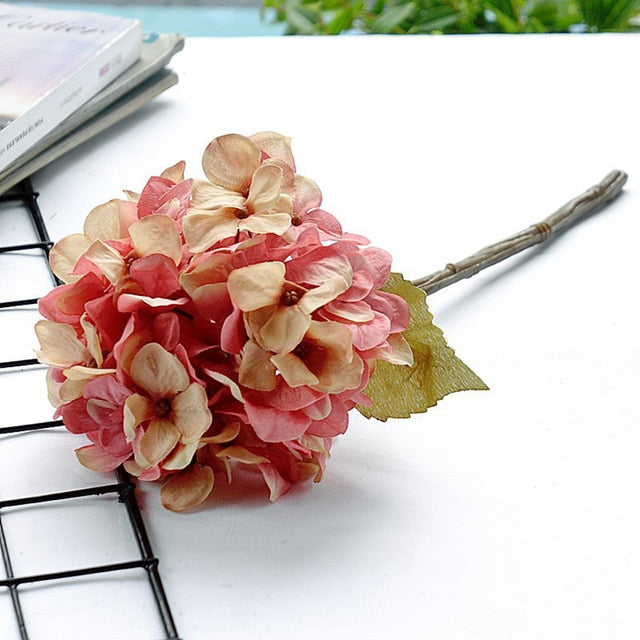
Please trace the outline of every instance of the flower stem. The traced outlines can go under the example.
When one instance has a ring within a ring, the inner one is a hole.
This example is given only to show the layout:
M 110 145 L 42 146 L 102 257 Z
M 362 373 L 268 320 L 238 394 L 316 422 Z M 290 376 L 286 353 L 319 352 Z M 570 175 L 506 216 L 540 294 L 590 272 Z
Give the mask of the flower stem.
M 431 294 L 462 279 L 471 277 L 486 268 L 518 253 L 534 245 L 542 243 L 611 202 L 619 195 L 627 179 L 627 174 L 618 170 L 613 170 L 601 181 L 567 203 L 541 222 L 534 224 L 502 241 L 484 248 L 459 262 L 447 264 L 444 269 L 413 281 L 414 285 Z

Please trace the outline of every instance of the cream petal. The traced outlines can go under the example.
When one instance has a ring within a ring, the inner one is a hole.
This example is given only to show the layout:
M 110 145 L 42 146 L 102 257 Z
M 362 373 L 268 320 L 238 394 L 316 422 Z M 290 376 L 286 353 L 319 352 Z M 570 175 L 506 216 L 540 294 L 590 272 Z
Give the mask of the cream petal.
M 291 351 L 300 343 L 311 323 L 311 317 L 297 305 L 292 306 L 279 306 L 258 332 L 259 343 L 267 350 L 278 354 Z
M 82 397 L 84 388 L 89 379 L 87 378 L 80 379 L 67 380 L 59 386 L 57 392 L 60 403 L 65 404 Z
M 162 468 L 166 470 L 178 470 L 183 469 L 190 464 L 199 445 L 198 439 L 193 442 L 186 444 L 179 443 L 168 457 L 162 462 Z
M 35 331 L 42 350 L 36 351 L 37 359 L 44 364 L 59 367 L 67 367 L 77 363 L 85 363 L 89 356 L 89 352 L 83 343 L 78 339 L 74 328 L 69 325 L 46 320 L 39 320 L 35 326 Z
M 84 332 L 88 351 L 98 367 L 101 367 L 103 362 L 103 355 L 99 336 L 95 325 L 90 321 L 86 313 L 81 316 L 80 322 Z
M 301 215 L 311 210 L 319 207 L 322 201 L 322 197 L 321 192 L 317 184 L 311 179 L 299 175 L 295 175 L 295 186 L 294 209 L 295 213 Z
M 137 255 L 141 257 L 152 254 L 163 254 L 172 259 L 177 266 L 182 260 L 182 242 L 173 220 L 167 216 L 155 214 L 143 217 L 129 227 L 129 234 L 132 240 Z
M 250 189 L 246 204 L 248 210 L 252 213 L 256 213 L 266 211 L 272 209 L 278 201 L 283 178 L 283 172 L 281 168 L 273 164 L 268 165 L 266 164 L 259 167 L 253 175 Z
M 175 164 L 171 166 L 166 169 L 161 173 L 160 177 L 170 180 L 176 184 L 182 182 L 185 178 L 184 174 L 186 166 L 185 161 L 180 161 Z
M 196 253 L 204 252 L 216 243 L 227 238 L 231 238 L 238 232 L 239 220 L 235 215 L 235 208 L 224 208 L 213 212 L 202 212 L 196 209 L 183 218 L 182 224 L 186 245 L 189 251 Z
M 170 511 L 179 512 L 195 507 L 204 501 L 212 491 L 214 484 L 214 474 L 210 467 L 194 464 L 172 476 L 161 488 L 161 500 L 164 507 Z
M 203 155 L 202 164 L 205 175 L 213 183 L 234 191 L 242 193 L 249 188 L 253 174 L 260 164 L 261 158 L 261 151 L 257 144 L 247 137 L 236 134 L 228 134 L 216 138 L 208 145 Z
M 176 356 L 168 352 L 158 343 L 153 342 L 143 345 L 131 361 L 129 373 L 134 382 L 154 399 L 171 397 L 187 388 L 189 384 L 189 378 L 185 369 Z
M 175 396 L 172 401 L 172 416 L 175 424 L 180 433 L 180 442 L 186 444 L 197 441 L 208 429 L 212 421 L 212 414 L 208 407 L 207 395 L 203 387 L 194 381 L 186 389 Z
M 244 401 L 240 388 L 232 379 L 225 375 L 215 371 L 207 370 L 206 373 L 213 379 L 228 387 L 233 397 L 238 401 L 243 403 Z
M 298 304 L 303 311 L 310 313 L 324 305 L 336 299 L 342 293 L 348 289 L 350 285 L 341 275 L 330 278 L 320 285 L 310 290 L 304 294 Z
M 271 360 L 277 368 L 288 385 L 293 388 L 304 385 L 312 386 L 319 382 L 318 378 L 309 370 L 301 359 L 291 353 L 279 355 L 274 355 Z
M 87 468 L 93 471 L 102 472 L 112 471 L 121 464 L 128 455 L 118 456 L 113 456 L 101 447 L 97 445 L 93 444 L 76 449 L 75 453 L 80 463 Z
M 50 249 L 49 260 L 52 270 L 56 276 L 66 283 L 74 282 L 82 276 L 70 274 L 73 269 L 77 261 L 90 245 L 90 242 L 84 234 L 72 234 L 60 240 Z
M 264 262 L 236 269 L 229 274 L 227 285 L 230 297 L 236 307 L 245 312 L 251 311 L 277 303 L 282 295 L 282 288 L 284 281 L 285 265 L 281 262 Z
M 250 451 L 243 447 L 234 445 L 223 449 L 216 454 L 217 457 L 222 457 L 226 458 L 247 464 L 259 464 L 269 462 L 269 460 L 263 456 L 261 456 Z
M 270 158 L 284 161 L 290 167 L 292 171 L 295 171 L 295 165 L 293 155 L 291 149 L 291 139 L 278 133 L 270 131 L 263 131 L 252 135 L 251 138 Z
M 120 211 L 121 201 L 117 199 L 113 199 L 92 209 L 87 216 L 85 220 L 83 230 L 85 235 L 90 241 L 101 240 L 113 240 L 121 238 L 120 219 Z
M 69 380 L 82 380 L 87 381 L 98 376 L 103 375 L 111 374 L 116 372 L 116 369 L 99 369 L 92 367 L 77 365 L 64 370 L 65 377 Z
M 277 235 L 282 235 L 291 227 L 291 217 L 289 213 L 268 213 L 264 212 L 251 215 L 245 219 L 239 220 L 239 228 L 255 233 L 273 233 Z
M 146 468 L 152 467 L 159 463 L 169 454 L 179 441 L 180 435 L 178 430 L 174 424 L 170 420 L 162 418 L 155 418 L 150 421 L 148 426 L 137 444 L 137 449 L 135 452 L 135 459 L 137 463 Z
M 121 255 L 114 249 L 101 240 L 95 240 L 88 249 L 85 254 L 86 258 L 96 266 L 105 276 L 111 284 L 115 285 L 123 279 L 127 274 L 127 270 L 125 262 Z
M 135 437 L 135 431 L 137 426 L 153 417 L 154 413 L 154 403 L 148 398 L 138 393 L 134 393 L 128 397 L 125 401 L 123 409 L 123 429 L 127 442 L 131 442 Z
M 194 180 L 192 187 L 192 196 L 191 200 L 194 208 L 201 209 L 213 210 L 230 207 L 235 208 L 243 208 L 245 204 L 245 198 L 240 194 L 204 180 Z
M 200 443 L 207 444 L 220 444 L 229 442 L 239 435 L 242 424 L 238 421 L 228 423 L 219 434 L 214 436 L 205 436 L 200 439 Z
M 414 361 L 413 352 L 409 344 L 401 334 L 392 334 L 386 339 L 391 348 L 391 352 L 383 357 L 385 360 L 393 364 L 406 365 L 412 365 Z
M 239 383 L 248 388 L 261 391 L 270 391 L 274 389 L 277 381 L 276 376 L 276 369 L 270 359 L 271 354 L 263 349 L 252 341 L 248 341 L 243 348 L 242 357 L 239 370 Z

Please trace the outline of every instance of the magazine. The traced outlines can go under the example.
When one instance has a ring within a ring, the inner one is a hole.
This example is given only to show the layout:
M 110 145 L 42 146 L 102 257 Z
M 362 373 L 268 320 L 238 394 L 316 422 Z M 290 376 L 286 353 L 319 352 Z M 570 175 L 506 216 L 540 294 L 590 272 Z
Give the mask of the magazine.
M 173 56 L 184 47 L 184 38 L 178 34 L 145 34 L 139 60 L 110 84 L 10 165 L 0 172 L 0 194 L 77 146 L 128 116 L 165 90 L 177 83 L 177 75 L 165 67 Z
M 0 170 L 7 167 L 137 60 L 141 52 L 142 30 L 139 20 L 85 12 L 44 9 L 0 2 Z

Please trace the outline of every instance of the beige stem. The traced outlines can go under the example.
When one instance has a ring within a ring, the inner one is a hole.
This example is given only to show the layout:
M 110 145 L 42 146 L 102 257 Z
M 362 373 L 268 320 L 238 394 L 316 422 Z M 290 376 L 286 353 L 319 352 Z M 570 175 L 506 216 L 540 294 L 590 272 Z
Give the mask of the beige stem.
M 484 248 L 472 255 L 456 263 L 447 264 L 444 269 L 414 281 L 413 284 L 430 294 L 462 279 L 471 277 L 482 270 L 534 245 L 545 241 L 575 223 L 583 219 L 598 209 L 605 206 L 619 195 L 627 179 L 627 174 L 616 169 L 610 173 L 600 182 L 570 201 L 544 220 L 502 241 Z

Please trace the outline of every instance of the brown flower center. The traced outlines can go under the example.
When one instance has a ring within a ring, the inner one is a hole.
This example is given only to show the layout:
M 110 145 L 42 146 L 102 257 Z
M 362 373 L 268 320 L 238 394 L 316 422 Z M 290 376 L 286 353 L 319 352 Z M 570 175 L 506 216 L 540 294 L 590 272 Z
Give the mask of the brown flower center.
M 296 305 L 299 301 L 301 297 L 301 293 L 299 291 L 292 289 L 288 289 L 283 292 L 280 301 L 281 305 L 288 306 L 292 306 Z
M 162 418 L 166 417 L 171 413 L 172 409 L 172 405 L 170 400 L 166 398 L 161 398 L 156 401 L 154 406 L 154 410 L 156 417 Z
M 303 360 L 309 353 L 310 349 L 310 345 L 304 342 L 300 342 L 295 348 L 293 352 L 297 357 Z
M 245 219 L 249 217 L 249 212 L 243 209 L 235 209 L 234 212 L 235 217 L 240 220 Z

